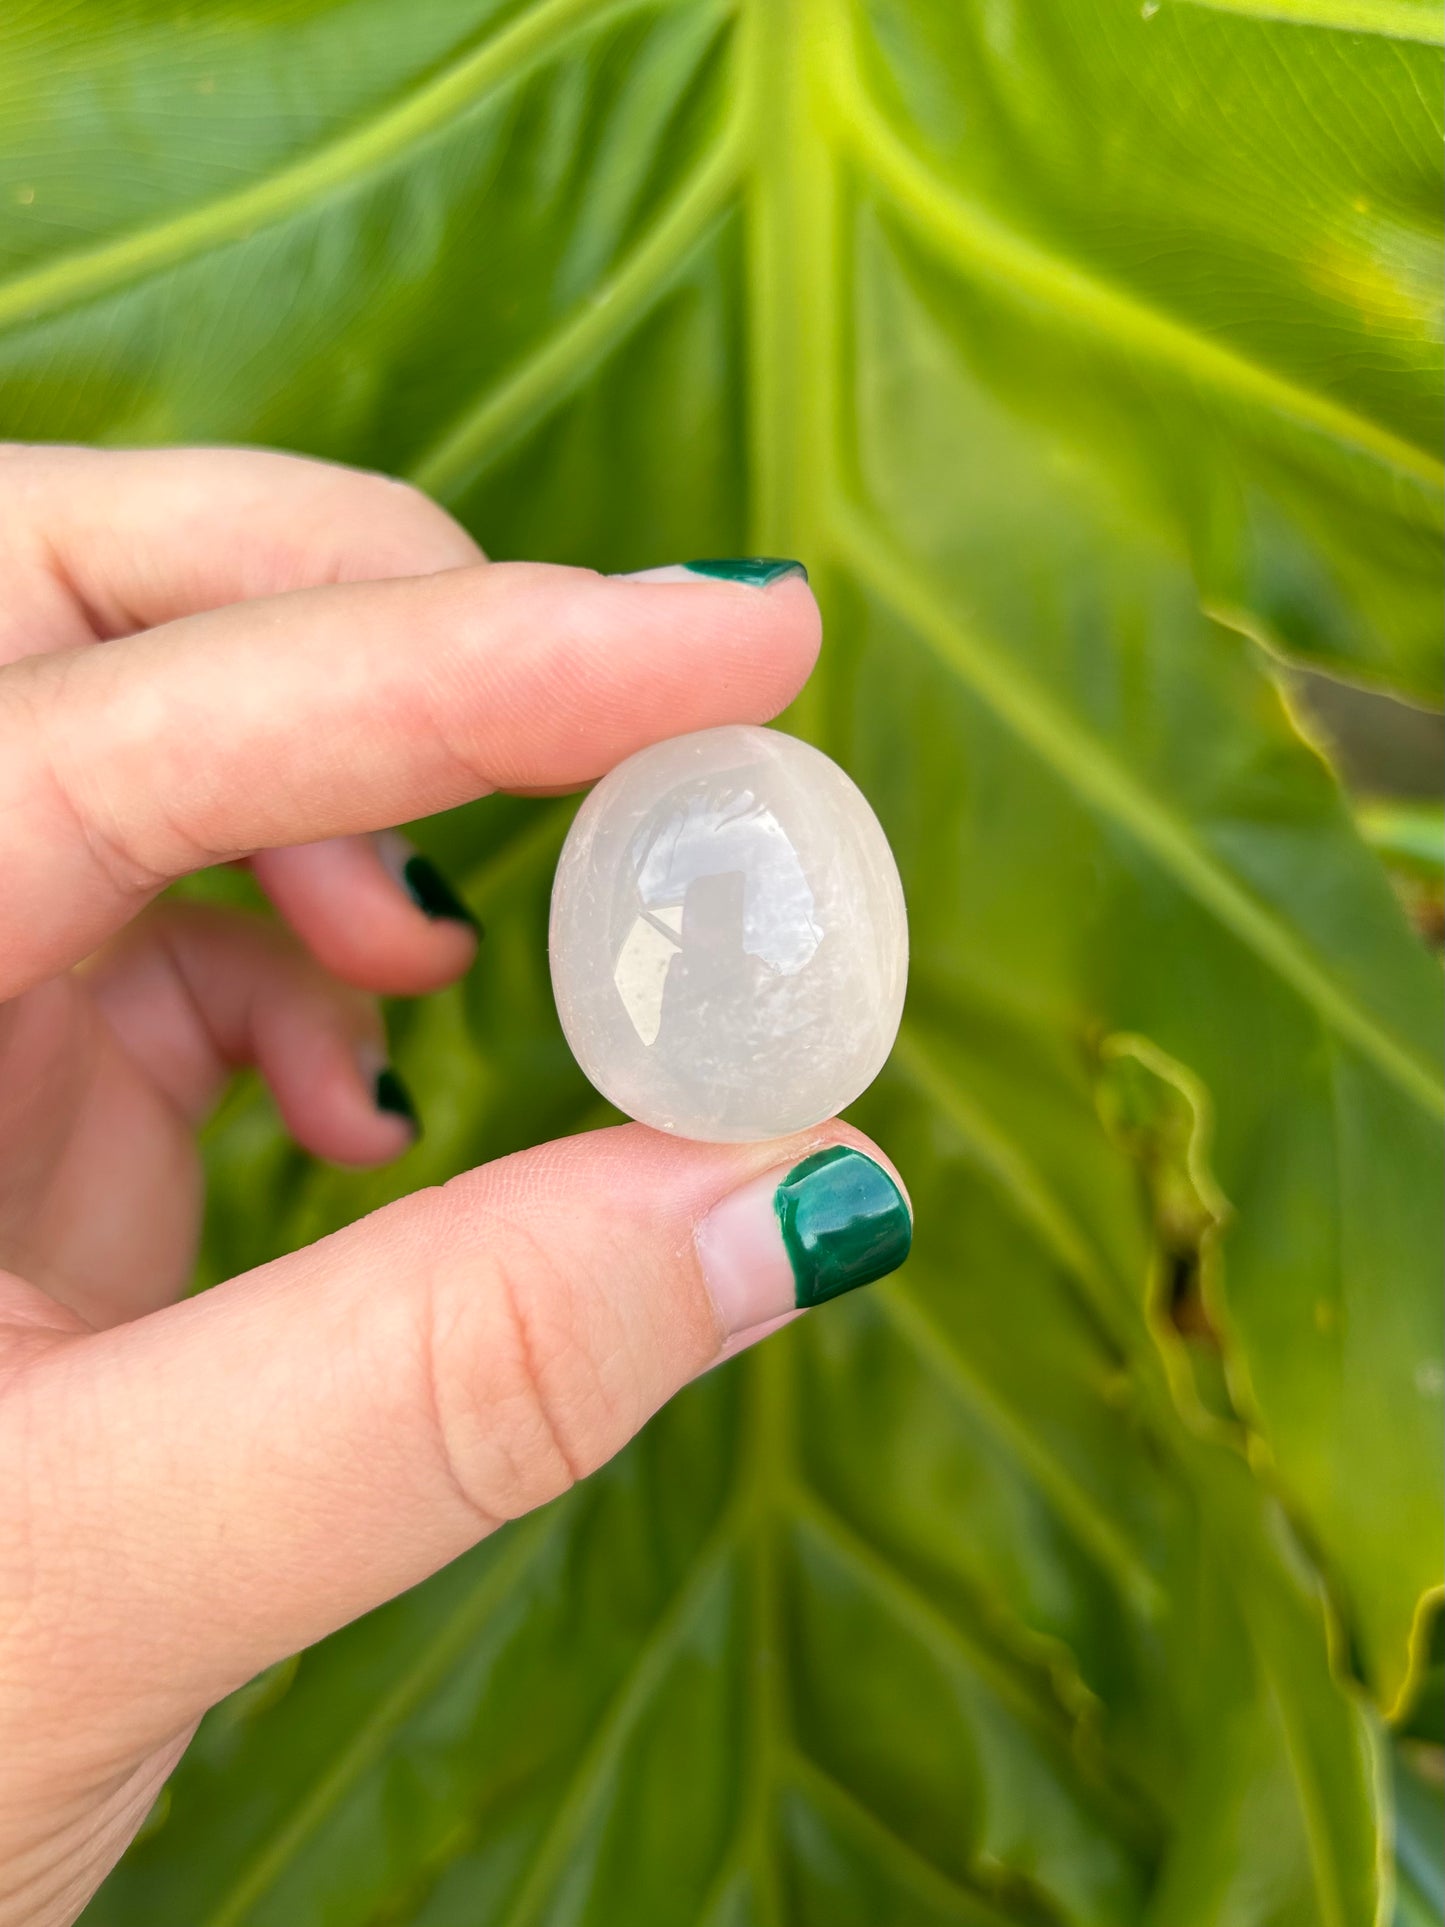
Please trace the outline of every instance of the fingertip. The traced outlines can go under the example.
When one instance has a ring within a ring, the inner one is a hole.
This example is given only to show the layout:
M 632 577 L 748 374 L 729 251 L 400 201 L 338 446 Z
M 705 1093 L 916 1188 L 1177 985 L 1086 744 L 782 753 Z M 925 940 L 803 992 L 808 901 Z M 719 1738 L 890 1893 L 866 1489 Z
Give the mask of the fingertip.
M 394 831 L 258 852 L 251 865 L 261 887 L 319 964 L 344 982 L 382 995 L 419 996 L 444 988 L 464 976 L 476 958 L 483 927 L 455 886 L 435 864 Z
M 370 1079 L 372 1100 L 377 1112 L 389 1122 L 394 1122 L 405 1132 L 408 1144 L 416 1141 L 422 1134 L 421 1119 L 409 1087 L 395 1067 L 384 1062 Z
M 778 632 L 782 643 L 782 659 L 780 663 L 782 700 L 766 720 L 770 720 L 795 700 L 813 673 L 821 651 L 823 634 L 821 610 L 807 574 L 794 574 L 768 587 L 764 593 L 767 600 L 778 608 L 780 619 Z
M 510 561 L 445 578 L 434 587 L 434 623 L 463 633 L 489 623 L 506 672 L 498 674 L 499 655 L 459 651 L 441 700 L 457 725 L 452 738 L 455 752 L 507 791 L 565 790 L 595 780 L 628 755 L 659 740 L 730 723 L 766 723 L 793 702 L 814 668 L 821 642 L 821 617 L 811 589 L 800 572 L 765 586 L 669 569 L 658 579 L 605 577 L 581 568 Z M 486 742 L 465 726 L 468 716 L 484 720 Z
M 324 1143 L 306 1144 L 302 1147 L 327 1163 L 346 1169 L 361 1170 L 376 1170 L 396 1162 L 415 1146 L 420 1132 L 406 1126 L 398 1119 L 383 1119 L 385 1144 L 362 1143 L 357 1137 L 347 1136 L 344 1142 L 332 1145 Z M 379 1138 L 384 1132 L 378 1130 L 370 1134 Z
M 304 1150 L 330 1163 L 352 1168 L 373 1168 L 393 1162 L 414 1146 L 423 1132 L 420 1116 L 412 1094 L 380 1043 L 369 1037 L 356 1041 L 338 1030 L 313 1030 L 308 1034 L 268 1038 L 258 1054 L 259 1067 L 273 1095 L 283 1124 Z
M 835 1127 L 809 1149 L 798 1146 L 726 1195 L 699 1221 L 694 1236 L 699 1265 L 728 1355 L 769 1334 L 792 1317 L 885 1278 L 906 1262 L 913 1240 L 913 1209 L 894 1166 L 867 1139 Z
M 826 1302 L 885 1277 L 905 1261 L 912 1239 L 912 1207 L 893 1162 L 861 1132 L 835 1119 L 788 1138 L 747 1145 L 684 1140 L 635 1123 L 606 1127 L 524 1151 L 453 1179 L 426 1207 L 450 1228 L 430 1235 L 443 1248 L 464 1247 L 481 1226 L 505 1222 L 524 1230 L 530 1253 L 545 1253 L 547 1277 L 577 1280 L 577 1293 L 602 1297 L 619 1320 L 645 1320 L 655 1352 L 649 1383 L 680 1385 Z M 553 1311 L 563 1319 L 577 1316 L 563 1303 Z
M 818 605 L 806 578 L 799 572 L 760 588 L 720 578 L 706 579 L 690 590 L 673 589 L 670 595 L 708 601 L 706 619 L 698 612 L 689 652 L 692 658 L 683 673 L 698 677 L 704 685 L 709 714 L 698 726 L 729 722 L 767 723 L 796 699 L 814 669 L 821 646 L 822 625 Z
M 364 1135 L 360 1132 L 341 1150 L 317 1152 L 332 1162 L 356 1168 L 377 1168 L 394 1162 L 414 1148 L 424 1134 L 424 1127 L 409 1088 L 389 1065 L 371 1080 L 370 1095 L 374 1115 L 367 1122 Z
M 381 864 L 402 893 L 430 924 L 445 926 L 462 926 L 478 941 L 486 934 L 481 920 L 440 867 L 397 830 L 379 832 L 373 842 Z

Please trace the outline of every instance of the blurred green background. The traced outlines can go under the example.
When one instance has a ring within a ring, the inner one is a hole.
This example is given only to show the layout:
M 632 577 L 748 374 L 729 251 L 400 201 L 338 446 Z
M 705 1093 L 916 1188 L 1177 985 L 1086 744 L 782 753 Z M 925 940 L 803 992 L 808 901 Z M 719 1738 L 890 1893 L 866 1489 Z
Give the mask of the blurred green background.
M 1441 1919 L 1442 1441 L 1440 934 L 1442 5 L 1430 0 L 194 0 L 8 0 L 0 19 L 0 432 L 21 439 L 266 442 L 411 475 L 459 515 L 491 551 L 628 570 L 703 552 L 801 555 L 826 614 L 824 664 L 788 721 L 843 762 L 878 807 L 904 871 L 915 949 L 909 1008 L 892 1064 L 856 1112 L 908 1175 L 919 1233 L 905 1271 L 692 1388 L 602 1477 L 218 1708 L 86 1922 L 141 1927 L 881 1927 L 1360 1927 Z M 205 1280 L 248 1266 L 476 1160 L 605 1119 L 560 1041 L 546 976 L 545 899 L 571 805 L 494 798 L 416 830 L 489 925 L 484 955 L 462 987 L 392 1015 L 397 1054 L 429 1123 L 422 1146 L 381 1177 L 318 1168 L 285 1142 L 262 1092 L 240 1086 L 213 1127 Z

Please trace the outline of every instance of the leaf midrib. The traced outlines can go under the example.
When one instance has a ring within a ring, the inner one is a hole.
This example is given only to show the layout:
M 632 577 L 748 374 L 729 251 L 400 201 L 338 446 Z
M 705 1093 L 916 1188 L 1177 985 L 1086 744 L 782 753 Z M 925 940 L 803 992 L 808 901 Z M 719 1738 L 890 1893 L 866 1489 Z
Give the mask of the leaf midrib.
M 860 76 L 852 50 L 852 25 L 836 17 L 826 50 L 834 134 L 887 186 L 892 204 L 950 258 L 1042 296 L 1055 314 L 1108 335 L 1121 334 L 1141 351 L 1210 386 L 1245 397 L 1436 492 L 1445 484 L 1445 462 L 1347 405 L 1336 402 L 1089 272 L 941 183 L 890 127 Z M 182 263 L 353 188 L 464 110 L 548 63 L 575 32 L 593 31 L 617 16 L 654 7 L 657 0 L 542 0 L 540 4 L 362 123 L 248 186 L 91 248 L 86 247 L 0 281 L 0 328 L 27 323 Z M 562 385 L 574 370 L 570 356 L 558 368 L 549 342 L 507 384 L 541 390 L 550 374 Z M 476 445 L 508 410 L 483 397 L 469 438 Z M 642 279 L 629 257 L 615 278 Z M 656 251 L 660 234 L 638 244 L 637 256 Z M 755 170 L 766 170 L 766 140 L 760 140 Z

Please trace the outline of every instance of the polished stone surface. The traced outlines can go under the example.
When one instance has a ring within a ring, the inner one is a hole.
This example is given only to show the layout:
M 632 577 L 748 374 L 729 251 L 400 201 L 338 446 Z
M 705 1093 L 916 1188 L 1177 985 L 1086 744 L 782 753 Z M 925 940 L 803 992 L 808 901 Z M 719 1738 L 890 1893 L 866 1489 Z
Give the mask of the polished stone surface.
M 809 745 L 775 730 L 737 725 L 672 739 L 635 754 L 600 782 L 582 805 L 561 853 L 553 892 L 550 943 L 553 988 L 564 1031 L 584 1073 L 618 1108 L 649 1125 L 687 1137 L 718 1141 L 762 1140 L 817 1124 L 851 1102 L 871 1083 L 887 1057 L 901 1016 L 907 973 L 907 917 L 898 872 L 882 828 L 860 791 L 836 764 Z

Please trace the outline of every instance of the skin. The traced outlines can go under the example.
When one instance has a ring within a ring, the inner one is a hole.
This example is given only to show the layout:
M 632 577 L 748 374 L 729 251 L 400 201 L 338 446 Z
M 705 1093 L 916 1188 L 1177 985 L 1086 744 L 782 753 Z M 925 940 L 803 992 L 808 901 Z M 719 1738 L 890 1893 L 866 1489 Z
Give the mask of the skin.
M 383 1163 L 409 1141 L 404 1120 L 378 1112 L 356 1053 L 383 1045 L 376 993 L 425 994 L 468 968 L 476 940 L 461 923 L 427 921 L 376 859 L 370 833 L 495 790 L 577 787 L 652 740 L 729 721 L 767 721 L 805 682 L 819 647 L 819 615 L 805 582 L 636 584 L 566 568 L 487 563 L 466 534 L 424 497 L 380 477 L 249 451 L 115 452 L 0 449 L 0 1124 L 0 1924 L 71 1921 L 135 1831 L 206 1707 L 262 1669 L 423 1578 L 500 1524 L 548 1500 L 609 1458 L 663 1401 L 718 1357 L 724 1338 L 697 1265 L 694 1227 L 741 1184 L 830 1143 L 868 1143 L 836 1122 L 780 1145 L 697 1146 L 629 1126 L 537 1148 L 414 1195 L 300 1252 L 178 1303 L 194 1258 L 202 1193 L 193 1133 L 238 1065 L 258 1064 L 297 1142 L 326 1159 Z M 155 900 L 169 878 L 231 860 L 248 860 L 280 916 L 270 923 Z

